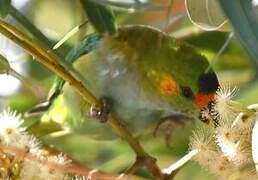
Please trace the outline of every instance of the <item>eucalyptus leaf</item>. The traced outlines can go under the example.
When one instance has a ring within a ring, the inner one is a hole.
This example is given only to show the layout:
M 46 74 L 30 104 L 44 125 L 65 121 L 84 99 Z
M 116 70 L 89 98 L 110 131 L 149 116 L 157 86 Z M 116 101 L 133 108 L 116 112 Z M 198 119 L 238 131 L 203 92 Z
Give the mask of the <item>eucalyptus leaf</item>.
M 101 34 L 113 34 L 116 32 L 116 28 L 114 22 L 114 18 L 111 10 L 107 7 L 103 5 L 92 2 L 94 1 L 86 0 L 82 0 L 80 1 L 90 22 L 94 27 L 97 32 Z
M 57 42 L 54 47 L 53 48 L 53 49 L 57 49 L 61 46 L 69 39 L 73 36 L 83 27 L 87 24 L 87 21 L 75 27 L 70 31 L 60 40 L 59 40 L 58 44 Z
M 66 61 L 70 63 L 72 63 L 76 60 L 81 56 L 90 52 L 94 49 L 100 40 L 101 38 L 102 37 L 94 33 L 89 35 L 75 46 L 68 54 L 66 58 Z
M 0 0 L 0 16 L 3 18 L 7 16 L 8 15 L 11 3 L 11 0 Z
M 105 5 L 111 6 L 115 8 L 118 8 L 118 10 L 125 10 L 133 12 L 136 11 L 160 11 L 165 9 L 166 7 L 160 4 L 147 2 L 143 2 L 137 1 L 131 2 L 112 0 L 93 0 L 94 2 Z
M 246 50 L 252 58 L 254 62 L 254 66 L 258 69 L 258 53 L 257 49 L 258 41 L 258 18 L 257 11 L 256 7 L 252 5 L 252 0 L 219 0 L 220 4 L 235 30 L 237 36 L 239 37 L 242 44 Z
M 228 20 L 224 14 L 219 4 L 218 0 L 185 0 L 186 7 L 188 15 L 193 24 L 197 25 L 199 27 L 204 30 L 210 31 L 215 30 L 226 31 L 230 31 L 232 30 L 231 26 L 228 22 Z
M 11 68 L 8 61 L 4 56 L 0 55 L 0 74 L 5 74 L 9 72 Z

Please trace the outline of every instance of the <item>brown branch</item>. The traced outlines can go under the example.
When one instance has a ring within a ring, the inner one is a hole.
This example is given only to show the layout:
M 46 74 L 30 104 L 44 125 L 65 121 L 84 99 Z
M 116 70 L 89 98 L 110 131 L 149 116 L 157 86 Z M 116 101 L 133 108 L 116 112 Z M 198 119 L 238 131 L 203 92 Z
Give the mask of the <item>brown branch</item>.
M 34 40 L 26 34 L 10 24 L 0 19 L 0 33 L 4 35 L 11 40 L 24 49 L 35 58 L 35 60 L 47 67 L 50 70 L 56 74 L 61 77 L 73 87 L 83 98 L 88 104 L 96 106 L 101 106 L 101 104 L 93 95 L 82 83 L 81 81 L 77 79 L 58 62 L 53 55 L 40 45 L 40 43 Z M 145 165 L 152 174 L 155 179 L 163 179 L 163 175 L 160 169 L 156 164 L 156 160 L 146 153 L 139 143 L 137 139 L 132 136 L 127 129 L 115 116 L 109 115 L 107 123 L 113 128 L 114 128 L 118 135 L 128 143 L 134 151 L 136 153 L 137 157 L 145 159 Z
M 88 177 L 91 177 L 92 179 L 111 180 L 118 179 L 124 180 L 137 179 L 137 177 L 136 176 L 126 175 L 121 176 L 116 174 L 106 173 L 96 169 L 92 169 L 87 167 L 83 167 L 67 164 L 69 165 L 58 164 L 60 163 L 51 162 L 46 159 L 39 158 L 38 156 L 34 155 L 27 150 L 12 146 L 8 146 L 0 145 L 1 150 L 2 150 L 6 153 L 12 154 L 22 159 L 27 159 L 38 163 L 47 166 L 51 169 L 61 172 L 65 174 L 70 174 Z

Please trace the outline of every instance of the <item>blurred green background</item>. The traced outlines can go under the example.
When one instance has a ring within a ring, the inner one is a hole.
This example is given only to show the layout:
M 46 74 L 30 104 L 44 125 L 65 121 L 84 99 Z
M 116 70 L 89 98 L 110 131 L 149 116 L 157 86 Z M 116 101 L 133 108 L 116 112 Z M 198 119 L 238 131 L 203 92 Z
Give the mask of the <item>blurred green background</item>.
M 6 75 L 0 75 L 0 108 L 3 109 L 9 107 L 23 114 L 35 105 L 44 101 L 54 79 L 54 75 L 44 67 L 31 59 L 28 54 L 0 35 L 0 52 L 5 55 L 14 69 L 25 76 L 37 86 L 34 90 L 29 89 L 23 84 L 14 78 Z M 199 51 L 210 59 L 215 55 L 226 40 L 230 32 L 206 32 L 199 29 L 192 24 L 186 14 L 184 0 L 175 0 L 167 24 L 167 8 L 157 11 L 144 10 L 138 11 L 124 11 L 120 9 L 115 11 L 115 17 L 118 25 L 129 24 L 144 24 L 154 26 L 164 30 L 180 39 L 184 39 L 196 47 Z M 87 138 L 81 134 L 75 132 L 70 134 L 60 133 L 54 133 L 42 136 L 38 132 L 38 136 L 45 144 L 50 144 L 57 149 L 66 153 L 73 159 L 79 163 L 109 172 L 122 172 L 133 163 L 135 157 L 132 151 L 125 142 L 119 140 L 115 141 L 97 142 Z M 18 9 L 50 39 L 53 45 L 57 42 L 74 27 L 84 23 L 87 19 L 78 0 L 13 0 L 12 3 Z M 257 76 L 255 76 L 255 69 L 251 60 L 242 48 L 237 38 L 234 37 L 224 52 L 213 65 L 221 83 L 234 87 L 240 88 L 235 98 L 246 105 L 256 103 L 258 95 L 257 91 L 258 85 Z M 194 123 L 173 130 L 171 146 L 173 147 L 169 148 L 164 144 L 164 136 L 161 132 L 158 137 L 140 137 L 142 144 L 149 153 L 158 159 L 158 163 L 162 169 L 178 159 L 187 152 L 188 148 L 189 137 L 193 129 Z M 216 179 L 211 173 L 201 168 L 198 164 L 191 162 L 184 167 L 174 179 L 181 180 L 189 179 L 193 180 L 208 179 Z M 92 30 L 90 26 L 84 26 L 80 31 L 67 41 L 60 47 L 58 51 L 65 55 L 73 45 L 84 38 Z M 40 116 L 32 118 L 26 118 L 26 123 L 29 125 L 38 121 Z M 63 114 L 55 114 L 55 120 L 62 120 L 67 117 L 64 111 Z M 168 0 L 156 0 L 152 2 L 161 4 L 167 6 Z M 8 16 L 6 18 L 19 27 L 24 30 L 15 20 Z M 143 170 L 136 172 L 148 178 L 147 173 Z M 32 127 L 31 132 L 37 131 Z

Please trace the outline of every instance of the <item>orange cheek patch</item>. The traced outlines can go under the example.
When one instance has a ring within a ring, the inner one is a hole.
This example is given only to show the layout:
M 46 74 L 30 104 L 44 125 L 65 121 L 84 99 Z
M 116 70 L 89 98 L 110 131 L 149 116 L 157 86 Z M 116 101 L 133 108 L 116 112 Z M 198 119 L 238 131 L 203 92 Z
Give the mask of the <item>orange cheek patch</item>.
M 166 95 L 170 96 L 173 95 L 173 96 L 178 94 L 178 86 L 176 82 L 171 76 L 167 75 L 166 75 L 162 77 L 160 83 L 160 91 L 162 95 Z

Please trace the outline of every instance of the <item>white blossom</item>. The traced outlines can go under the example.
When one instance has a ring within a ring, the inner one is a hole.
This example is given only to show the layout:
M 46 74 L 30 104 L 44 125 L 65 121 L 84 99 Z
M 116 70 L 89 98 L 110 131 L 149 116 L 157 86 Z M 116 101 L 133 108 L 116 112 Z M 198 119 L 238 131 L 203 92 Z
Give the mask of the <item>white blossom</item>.
M 257 179 L 257 173 L 252 173 L 251 169 L 255 167 L 252 161 L 252 140 L 251 136 L 256 117 L 257 105 L 253 105 L 246 107 L 237 102 L 232 100 L 232 99 L 237 91 L 235 87 L 232 91 L 227 87 L 222 86 L 218 90 L 215 97 L 214 111 L 218 114 L 219 122 L 214 126 L 208 125 L 196 128 L 190 140 L 190 149 L 197 149 L 201 151 L 194 158 L 201 166 L 217 175 L 220 179 L 229 179 L 233 177 L 239 179 Z M 258 141 L 253 139 L 253 145 Z
M 12 136 L 18 134 L 24 130 L 21 126 L 23 122 L 22 118 L 21 120 L 21 115 L 17 115 L 15 111 L 11 111 L 9 108 L 8 110 L 4 110 L 0 115 L 0 125 L 1 123 L 0 130 L 0 135 L 2 138 L 6 138 L 7 144 L 9 140 L 11 141 Z
M 68 161 L 66 157 L 62 154 L 60 154 L 56 156 L 43 157 L 45 156 L 38 157 L 41 161 L 41 163 L 31 160 L 25 160 L 23 166 L 21 173 L 21 179 L 24 180 L 49 180 L 47 179 L 56 180 L 60 180 L 65 179 L 66 175 L 67 174 L 55 168 L 55 166 L 65 166 L 69 165 L 70 161 Z
M 60 167 L 69 165 L 70 161 L 62 154 L 56 155 L 56 156 L 44 154 L 41 148 L 39 141 L 33 136 L 27 133 L 21 126 L 23 122 L 21 115 L 17 115 L 16 112 L 13 112 L 9 109 L 3 111 L 0 115 L 0 139 L 2 144 L 7 147 L 14 149 L 20 150 L 29 154 L 31 158 L 26 158 L 27 154 L 24 155 L 24 157 L 17 157 L 17 160 L 19 160 L 19 179 L 24 180 L 60 180 L 65 178 L 68 175 L 60 169 Z M 10 162 L 16 159 L 16 155 L 15 152 L 7 151 L 6 157 L 11 157 Z M 6 170 L 8 171 L 12 171 L 12 168 Z M 8 177 L 5 177 L 6 180 Z
M 236 87 L 231 90 L 228 86 L 220 86 L 216 93 L 215 100 L 215 108 L 214 106 L 215 111 L 219 114 L 220 118 L 220 120 L 224 121 L 231 120 L 236 117 L 238 113 L 242 111 L 242 107 L 241 104 L 235 101 L 232 101 L 232 99 L 235 95 L 237 91 Z

